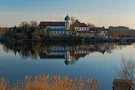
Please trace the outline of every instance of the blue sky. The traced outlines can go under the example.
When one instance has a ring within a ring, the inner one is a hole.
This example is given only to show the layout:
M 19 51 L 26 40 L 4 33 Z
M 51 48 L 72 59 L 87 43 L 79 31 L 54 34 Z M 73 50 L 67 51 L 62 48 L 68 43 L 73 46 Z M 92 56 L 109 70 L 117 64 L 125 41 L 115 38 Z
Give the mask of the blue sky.
M 0 0 L 0 19 L 3 21 L 0 21 L 0 25 L 7 26 L 17 25 L 22 21 L 28 21 L 35 20 L 39 22 L 42 20 L 60 20 L 62 21 L 64 16 L 67 14 L 68 14 L 71 16 L 73 16 L 84 22 L 89 23 L 93 23 L 97 25 L 98 26 L 104 26 L 109 27 L 107 26 L 113 25 L 118 26 L 116 25 L 128 26 L 131 28 L 135 28 L 134 24 L 135 18 L 135 0 Z

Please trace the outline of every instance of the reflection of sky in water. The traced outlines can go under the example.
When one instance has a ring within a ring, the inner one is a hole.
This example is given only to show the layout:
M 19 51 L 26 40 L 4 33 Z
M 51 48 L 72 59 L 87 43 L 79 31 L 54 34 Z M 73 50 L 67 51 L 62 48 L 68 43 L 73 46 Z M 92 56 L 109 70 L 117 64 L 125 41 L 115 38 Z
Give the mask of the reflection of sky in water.
M 112 83 L 116 76 L 116 73 L 114 69 L 115 69 L 119 68 L 121 61 L 121 55 L 125 55 L 127 58 L 131 58 L 131 55 L 133 60 L 135 59 L 134 53 L 135 53 L 134 47 L 132 46 L 127 46 L 121 50 L 122 49 L 112 50 L 114 51 L 110 54 L 109 55 L 106 51 L 104 54 L 96 52 L 95 53 L 91 53 L 83 58 L 81 58 L 73 65 L 66 66 L 64 62 L 64 59 L 52 60 L 40 60 L 40 58 L 36 59 L 38 60 L 33 60 L 29 58 L 27 59 L 22 59 L 17 53 L 16 57 L 12 52 L 7 53 L 3 51 L 2 46 L 0 46 L 0 77 L 3 77 L 8 80 L 12 83 L 16 81 L 17 80 L 23 80 L 26 75 L 32 76 L 39 75 L 55 75 L 68 76 L 71 78 L 75 77 L 79 77 L 81 76 L 85 79 L 90 78 L 94 78 L 99 80 L 99 83 L 101 87 L 107 90 L 111 90 L 112 86 Z

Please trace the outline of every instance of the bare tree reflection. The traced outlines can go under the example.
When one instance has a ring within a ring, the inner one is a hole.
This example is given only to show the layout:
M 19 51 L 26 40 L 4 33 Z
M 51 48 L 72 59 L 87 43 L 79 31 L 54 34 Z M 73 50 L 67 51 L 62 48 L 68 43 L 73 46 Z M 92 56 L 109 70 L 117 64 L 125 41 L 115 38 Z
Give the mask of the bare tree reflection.
M 135 90 L 135 63 L 131 60 L 126 60 L 125 56 L 124 58 L 123 56 L 122 59 L 121 69 L 118 73 L 118 78 L 122 80 L 127 84 L 125 85 L 131 86 L 131 90 Z M 130 82 L 131 80 L 131 84 Z

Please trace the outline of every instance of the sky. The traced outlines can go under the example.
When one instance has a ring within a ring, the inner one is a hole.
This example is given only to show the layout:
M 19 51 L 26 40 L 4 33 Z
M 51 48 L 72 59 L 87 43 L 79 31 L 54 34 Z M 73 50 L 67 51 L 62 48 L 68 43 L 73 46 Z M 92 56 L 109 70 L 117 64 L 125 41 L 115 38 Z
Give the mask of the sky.
M 135 18 L 135 0 L 0 0 L 0 26 L 7 27 L 18 25 L 23 21 L 28 21 L 28 22 L 33 20 L 38 22 L 39 24 L 41 20 L 42 21 L 64 21 L 64 17 L 67 15 L 75 17 L 82 22 L 88 23 L 92 23 L 99 27 L 105 26 L 107 28 L 110 26 L 127 26 L 130 28 L 135 29 L 135 24 L 134 26 Z

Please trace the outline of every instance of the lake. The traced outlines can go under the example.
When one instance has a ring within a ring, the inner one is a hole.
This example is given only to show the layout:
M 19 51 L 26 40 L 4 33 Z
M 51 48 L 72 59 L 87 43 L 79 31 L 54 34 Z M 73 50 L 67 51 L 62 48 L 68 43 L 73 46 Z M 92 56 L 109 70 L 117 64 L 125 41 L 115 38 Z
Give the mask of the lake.
M 77 45 L 69 44 L 60 44 L 62 43 L 55 44 L 35 43 L 24 43 L 20 44 L 12 43 L 1 43 L 0 46 L 0 77 L 10 81 L 11 84 L 15 83 L 18 80 L 23 80 L 26 75 L 30 76 L 43 75 L 54 75 L 67 76 L 70 78 L 78 77 L 77 78 L 81 77 L 85 80 L 88 78 L 93 79 L 97 79 L 99 83 L 100 90 L 112 90 L 113 82 L 113 80 L 117 78 L 117 70 L 121 69 L 121 64 L 122 56 L 124 56 L 128 59 L 130 59 L 135 60 L 135 45 L 133 44 L 124 45 L 117 43 L 106 43 L 86 44 Z

